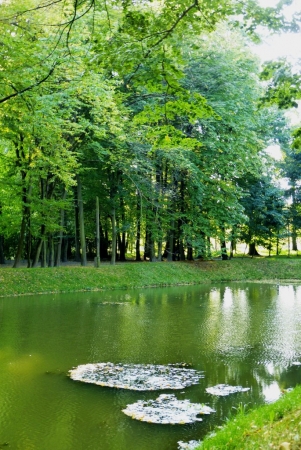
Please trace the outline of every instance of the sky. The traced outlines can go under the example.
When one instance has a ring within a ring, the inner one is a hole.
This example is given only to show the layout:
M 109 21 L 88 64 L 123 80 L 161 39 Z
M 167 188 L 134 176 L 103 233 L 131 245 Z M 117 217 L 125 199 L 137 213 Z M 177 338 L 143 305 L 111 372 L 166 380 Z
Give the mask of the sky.
M 284 56 L 294 63 L 297 63 L 298 59 L 301 59 L 301 32 L 297 33 L 273 34 L 266 34 L 263 38 L 262 44 L 253 47 L 254 52 L 259 55 L 262 61 L 273 60 Z M 292 14 L 296 12 L 301 12 L 301 0 L 293 0 L 292 5 L 285 7 L 284 11 L 288 19 L 291 18 Z M 262 7 L 274 7 L 278 2 L 278 0 L 258 0 Z
M 252 46 L 252 51 L 258 55 L 262 62 L 267 61 L 276 60 L 279 58 L 287 58 L 294 66 L 301 65 L 301 30 L 299 33 L 265 34 L 262 39 L 262 44 Z M 301 102 L 299 102 L 299 108 L 294 108 L 287 112 L 287 115 L 292 125 L 301 123 Z M 285 8 L 285 13 L 287 18 L 291 18 L 292 14 L 296 12 L 301 12 L 301 0 L 293 0 L 292 5 Z M 271 146 L 266 150 L 276 159 L 280 159 L 283 157 L 279 146 Z M 258 0 L 262 7 L 274 7 L 278 2 L 278 0 Z

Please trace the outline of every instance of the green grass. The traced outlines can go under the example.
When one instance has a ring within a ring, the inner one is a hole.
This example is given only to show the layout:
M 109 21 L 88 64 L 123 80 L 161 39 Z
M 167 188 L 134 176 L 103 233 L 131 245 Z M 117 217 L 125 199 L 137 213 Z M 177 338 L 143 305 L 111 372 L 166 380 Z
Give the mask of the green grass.
M 242 407 L 234 419 L 229 420 L 222 428 L 218 430 L 215 436 L 205 438 L 197 450 L 226 450 L 283 449 L 296 450 L 301 448 L 301 386 L 297 386 L 292 392 L 284 394 L 278 401 L 272 404 L 263 406 L 246 413 Z
M 275 280 L 301 280 L 301 259 L 295 258 L 237 258 L 229 261 L 223 261 L 219 260 L 195 262 L 151 263 L 147 262 L 139 263 L 131 262 L 118 264 L 114 267 L 104 263 L 100 268 L 73 266 L 67 266 L 55 268 L 38 268 L 32 269 L 22 268 L 18 269 L 6 268 L 0 268 L 0 296 L 58 292 L 69 292 L 95 290 L 122 289 L 192 284 L 199 284 L 230 281 Z

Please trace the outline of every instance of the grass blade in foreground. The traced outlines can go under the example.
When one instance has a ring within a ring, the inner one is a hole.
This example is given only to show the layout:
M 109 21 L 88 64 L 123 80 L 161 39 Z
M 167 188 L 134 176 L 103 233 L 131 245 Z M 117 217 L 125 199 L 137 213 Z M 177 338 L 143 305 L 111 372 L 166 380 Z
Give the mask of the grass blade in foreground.
M 212 437 L 205 438 L 203 442 L 196 450 L 216 450 L 227 449 L 231 450 L 278 449 L 283 449 L 296 450 L 301 448 L 301 386 L 297 386 L 292 392 L 286 394 L 276 402 L 272 404 L 263 406 L 244 414 L 242 407 L 240 412 L 236 417 L 232 419 Z

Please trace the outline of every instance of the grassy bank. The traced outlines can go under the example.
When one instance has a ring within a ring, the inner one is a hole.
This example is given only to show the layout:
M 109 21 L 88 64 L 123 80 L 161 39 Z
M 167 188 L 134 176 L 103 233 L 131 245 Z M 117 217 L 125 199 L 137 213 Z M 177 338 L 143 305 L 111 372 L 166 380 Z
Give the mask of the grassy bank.
M 284 394 L 282 398 L 273 404 L 263 406 L 253 410 L 246 414 L 243 405 L 235 418 L 229 421 L 223 428 L 219 430 L 215 436 L 205 438 L 197 450 L 242 450 L 269 449 L 296 450 L 301 448 L 301 386 L 299 386 L 289 393 Z
M 301 259 L 295 258 L 283 258 L 279 259 L 265 258 L 239 258 L 228 261 L 217 260 L 213 261 L 161 263 L 153 263 L 145 262 L 141 263 L 129 262 L 112 266 L 105 264 L 99 268 L 74 266 L 67 266 L 56 268 L 43 268 L 29 269 L 25 268 L 15 269 L 1 267 L 0 272 L 0 296 L 8 296 L 15 295 L 57 292 L 68 292 L 86 290 L 122 289 L 161 286 L 192 284 L 199 284 L 215 282 L 255 280 L 301 280 Z

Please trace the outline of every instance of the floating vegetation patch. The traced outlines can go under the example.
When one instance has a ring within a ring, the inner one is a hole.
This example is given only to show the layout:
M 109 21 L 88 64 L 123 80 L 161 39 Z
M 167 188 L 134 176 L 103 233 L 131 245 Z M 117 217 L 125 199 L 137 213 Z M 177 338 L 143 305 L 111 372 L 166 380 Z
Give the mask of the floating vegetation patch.
M 213 387 L 206 388 L 206 392 L 213 395 L 220 396 L 226 396 L 234 393 L 241 392 L 245 392 L 251 389 L 249 388 L 245 388 L 241 386 L 232 386 L 225 384 L 220 384 Z
M 188 442 L 178 441 L 178 450 L 193 450 L 198 447 L 201 443 L 202 441 L 191 440 Z
M 293 391 L 293 388 L 289 387 L 291 388 L 283 389 L 282 393 L 288 393 Z
M 297 361 L 293 361 L 292 364 L 293 365 L 300 366 L 301 364 L 301 362 Z
M 188 400 L 178 400 L 174 394 L 162 394 L 155 400 L 150 400 L 146 401 L 140 400 L 135 403 L 129 405 L 122 411 L 127 415 L 134 419 L 151 423 L 162 424 L 183 424 L 192 423 L 196 421 L 202 421 L 200 415 L 209 414 L 216 411 L 205 405 L 192 403 Z
M 129 302 L 101 302 L 97 304 L 100 306 L 103 305 L 128 305 L 131 303 Z
M 166 365 L 117 364 L 108 363 L 101 363 L 81 365 L 69 371 L 71 379 L 88 383 L 92 383 L 103 386 L 141 391 L 145 391 L 167 389 L 181 389 L 194 384 L 198 384 L 199 380 L 205 376 L 196 370 L 183 367 L 184 364 L 178 365 L 174 364 Z

